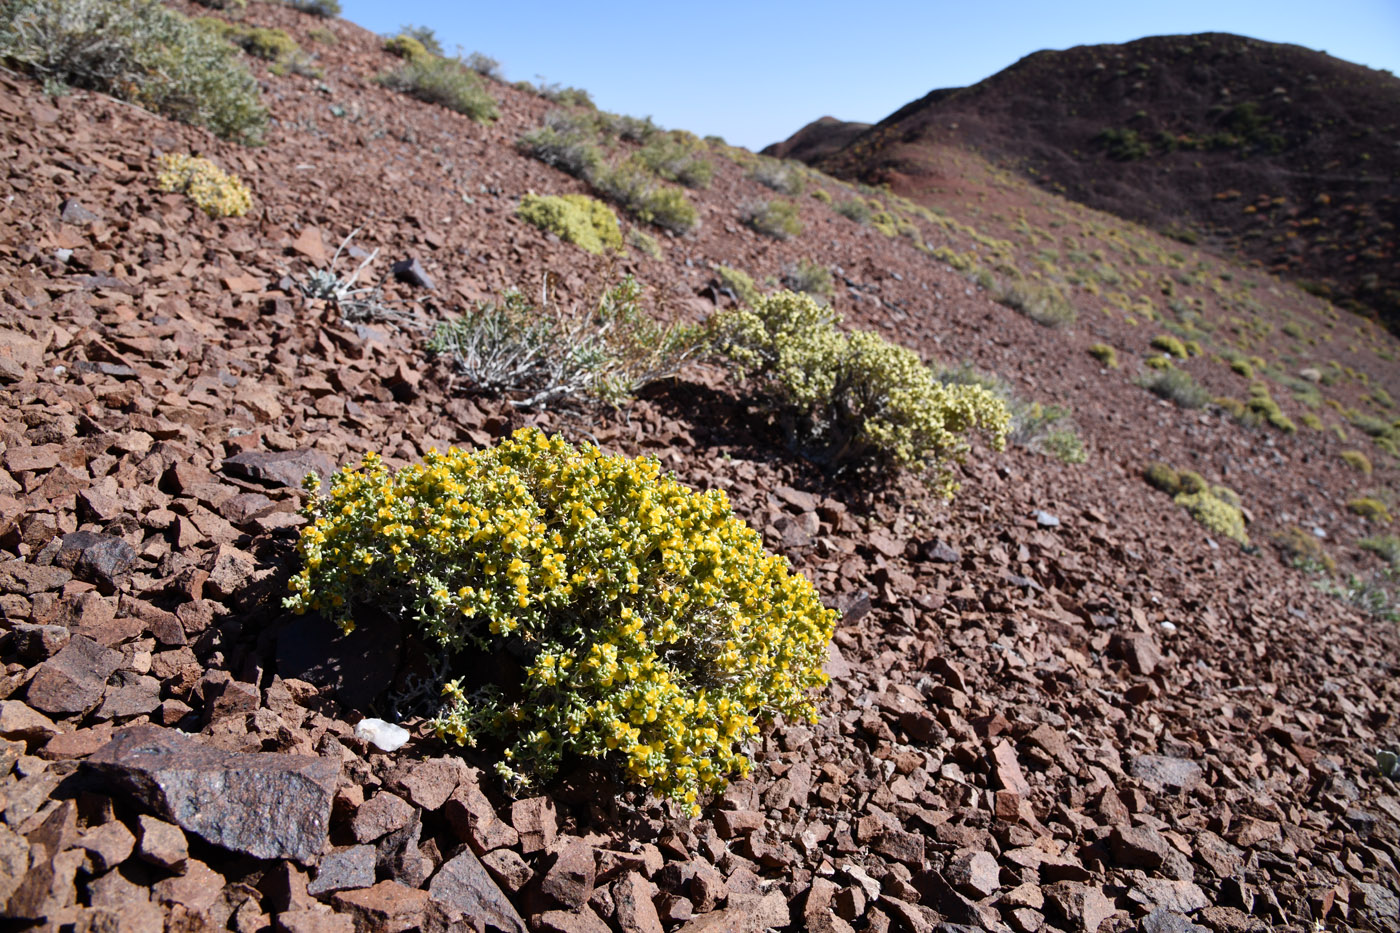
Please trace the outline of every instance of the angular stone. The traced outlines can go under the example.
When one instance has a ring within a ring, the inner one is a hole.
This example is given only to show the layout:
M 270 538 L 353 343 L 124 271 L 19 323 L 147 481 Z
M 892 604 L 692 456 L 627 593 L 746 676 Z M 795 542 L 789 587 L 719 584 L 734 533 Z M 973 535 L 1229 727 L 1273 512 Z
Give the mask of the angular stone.
M 469 781 L 460 785 L 443 805 L 443 813 L 458 839 L 468 842 L 475 852 L 480 855 L 504 847 L 513 847 L 519 843 L 519 835 L 515 829 L 500 819 L 490 801 L 474 782 Z
M 599 918 L 595 912 L 587 906 L 577 911 L 549 911 L 532 918 L 534 929 L 539 933 L 611 933 L 609 926 Z
M 480 925 L 477 929 L 492 927 L 507 933 L 524 933 L 526 925 L 509 900 L 469 848 L 464 848 L 457 855 L 443 864 L 429 883 L 428 892 L 432 899 L 461 911 Z
M 517 894 L 534 876 L 534 872 L 521 856 L 512 849 L 502 848 L 485 853 L 480 860 L 489 873 L 507 890 Z
M 14 700 L 0 701 L 0 737 L 29 742 L 40 742 L 62 733 L 61 729 L 48 718 L 32 708 L 26 703 Z
M 357 842 L 364 843 L 374 842 L 387 834 L 404 828 L 412 821 L 415 812 L 413 807 L 397 795 L 382 790 L 359 807 L 351 821 L 350 828 Z
M 657 890 L 656 886 L 637 872 L 628 872 L 611 887 L 614 905 L 614 919 L 622 933 L 663 933 L 663 928 L 653 900 Z
M 420 925 L 429 901 L 429 892 L 410 888 L 393 881 L 382 881 L 369 888 L 338 892 L 333 897 L 335 908 L 354 917 L 356 930 L 366 933 L 403 933 Z
M 1162 907 L 1158 907 L 1141 920 L 1141 933 L 1209 933 L 1208 929 L 1194 923 L 1187 917 Z
M 1198 786 L 1203 777 L 1203 771 L 1200 765 L 1190 760 L 1172 757 L 1153 755 L 1141 755 L 1132 759 L 1129 766 L 1129 773 L 1149 786 L 1159 790 L 1188 791 Z
M 1042 887 L 1049 907 L 1067 924 L 1071 933 L 1095 933 L 1103 922 L 1115 913 L 1113 902 L 1097 887 L 1076 882 L 1062 881 Z
M 427 811 L 434 811 L 440 808 L 454 792 L 465 775 L 463 763 L 460 758 L 443 757 L 409 762 L 390 776 L 387 786 L 404 796 L 415 805 Z
M 30 846 L 27 840 L 4 825 L 0 823 L 0 906 L 6 904 L 24 879 L 30 864 Z
M 731 839 L 740 835 L 746 835 L 763 828 L 766 819 L 763 813 L 755 810 L 722 810 L 715 814 L 715 823 L 717 831 L 722 838 Z
M 391 271 L 397 281 L 416 287 L 430 290 L 434 290 L 434 283 L 417 258 L 409 258 L 392 263 Z
M 1201 910 L 1210 905 L 1211 901 L 1199 886 L 1190 881 L 1155 878 L 1146 878 L 1141 881 L 1129 892 L 1132 897 L 1139 895 L 1148 905 L 1179 913 L 1188 914 Z
M 352 915 L 335 913 L 328 910 L 301 909 L 288 911 L 278 914 L 275 919 L 275 929 L 281 933 L 355 933 L 355 924 Z
M 310 473 L 320 477 L 323 490 L 328 477 L 335 472 L 335 465 L 327 455 L 318 450 L 270 451 L 246 451 L 223 461 L 222 471 L 231 476 L 276 487 L 302 488 L 305 477 Z
M 113 820 L 84 832 L 79 842 L 80 846 L 89 853 L 96 874 L 111 870 L 130 856 L 135 845 L 135 836 L 119 821 Z
M 76 531 L 63 536 L 60 547 L 54 558 L 54 564 L 72 571 L 78 578 L 97 585 L 102 592 L 109 594 L 119 588 L 135 561 L 137 555 L 131 545 L 121 538 L 112 535 L 83 531 Z
M 1022 773 L 1014 747 L 1004 739 L 992 749 L 992 764 L 996 777 L 1002 788 L 1024 797 L 1030 797 L 1031 790 Z
M 892 827 L 886 827 L 875 836 L 871 843 L 871 850 L 885 856 L 915 868 L 919 867 L 923 862 L 925 853 L 925 837 L 919 834 L 906 832 Z
M 577 910 L 587 903 L 593 893 L 596 879 L 596 864 L 592 847 L 582 842 L 565 844 L 540 882 L 540 892 L 555 903 L 571 910 Z
M 86 712 L 101 700 L 106 689 L 107 681 L 122 663 L 122 654 L 105 648 L 86 636 L 74 636 L 64 648 L 51 658 L 41 664 L 29 684 L 26 699 L 31 706 L 45 713 L 57 715 L 68 715 Z
M 231 754 L 174 731 L 149 724 L 119 729 L 112 742 L 89 758 L 86 764 L 118 783 L 153 810 L 212 844 L 263 859 L 288 858 L 307 864 L 323 850 L 328 833 L 331 802 L 339 779 L 340 762 L 318 757 L 272 753 Z
M 137 855 L 141 860 L 175 874 L 185 874 L 188 860 L 188 843 L 183 830 L 172 824 L 144 814 L 138 817 L 138 834 Z
M 1124 867 L 1151 870 L 1161 867 L 1170 852 L 1170 845 L 1160 833 L 1148 827 L 1117 826 L 1113 829 L 1108 841 L 1110 850 L 1116 863 Z
M 215 551 L 205 584 L 206 592 L 215 599 L 226 599 L 240 592 L 252 581 L 257 567 L 256 559 L 252 555 L 228 545 L 220 545 Z
M 21 660 L 32 664 L 46 659 L 54 655 L 66 645 L 71 636 L 70 630 L 63 625 L 39 625 L 27 623 L 15 623 L 11 630 L 11 639 L 14 650 Z
M 1162 660 L 1162 655 L 1151 636 L 1144 632 L 1114 634 L 1110 647 L 1114 655 L 1126 661 L 1132 673 L 1142 676 L 1149 676 L 1157 669 Z
M 357 627 L 349 634 L 343 633 L 340 628 L 318 615 L 309 613 L 294 619 L 277 633 L 276 669 L 283 678 L 304 680 L 318 687 L 330 687 L 347 707 L 363 710 L 390 685 L 398 664 L 402 638 L 398 622 L 388 617 L 370 617 L 357 620 Z
M 803 911 L 803 928 L 814 933 L 853 933 L 853 927 L 833 912 L 833 902 L 840 889 L 835 883 L 825 878 L 817 877 L 812 880 L 812 885 L 808 892 Z
M 370 845 L 360 845 L 331 851 L 322 857 L 314 878 L 307 882 L 307 894 L 316 897 L 342 890 L 371 887 L 375 883 L 376 849 Z
M 522 853 L 527 855 L 545 848 L 553 843 L 557 834 L 557 816 L 553 800 L 547 797 L 537 797 L 515 801 L 511 806 L 511 823 L 520 837 Z
M 1000 869 L 994 856 L 984 850 L 958 856 L 950 862 L 945 870 L 945 877 L 952 886 L 970 898 L 977 900 L 990 896 L 1000 889 Z

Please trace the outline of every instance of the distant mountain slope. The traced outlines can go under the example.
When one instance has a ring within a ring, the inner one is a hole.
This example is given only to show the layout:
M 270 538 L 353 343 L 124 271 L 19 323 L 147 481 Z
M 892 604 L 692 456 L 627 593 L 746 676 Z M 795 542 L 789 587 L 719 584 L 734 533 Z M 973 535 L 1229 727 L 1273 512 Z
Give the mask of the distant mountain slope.
M 807 161 L 832 173 L 875 183 L 890 181 L 903 194 L 927 196 L 930 153 L 944 143 L 975 148 L 1057 192 L 1186 239 L 1230 250 L 1296 279 L 1348 306 L 1380 314 L 1393 328 L 1400 324 L 1400 274 L 1395 231 L 1400 206 L 1400 78 L 1303 48 L 1219 33 L 1149 38 L 1129 43 L 1037 52 L 970 88 L 936 90 L 835 148 L 856 124 L 819 121 L 770 150 Z

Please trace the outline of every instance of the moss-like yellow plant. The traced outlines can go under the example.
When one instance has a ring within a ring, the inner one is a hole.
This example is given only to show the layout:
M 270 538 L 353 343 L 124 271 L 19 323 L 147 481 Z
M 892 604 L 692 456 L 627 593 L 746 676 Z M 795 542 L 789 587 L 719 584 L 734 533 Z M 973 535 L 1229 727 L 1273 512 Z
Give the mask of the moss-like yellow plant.
M 207 159 L 186 154 L 167 154 L 160 157 L 157 184 L 160 191 L 167 192 L 179 192 L 188 195 L 197 206 L 211 217 L 243 216 L 251 209 L 252 200 L 250 191 L 238 177 L 224 172 Z

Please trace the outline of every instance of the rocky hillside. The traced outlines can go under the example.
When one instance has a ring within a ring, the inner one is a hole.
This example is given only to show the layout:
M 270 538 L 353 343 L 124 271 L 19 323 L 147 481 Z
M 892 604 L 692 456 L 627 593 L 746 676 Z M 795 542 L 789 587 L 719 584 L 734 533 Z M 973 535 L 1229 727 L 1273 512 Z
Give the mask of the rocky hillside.
M 29 77 L 0 73 L 0 616 L 0 905 L 14 929 L 312 931 L 943 931 L 1386 930 L 1400 926 L 1400 793 L 1376 753 L 1399 749 L 1395 575 L 1397 340 L 1293 286 L 1029 187 L 973 156 L 946 150 L 941 183 L 964 188 L 968 220 L 726 146 L 679 138 L 712 171 L 684 192 L 698 220 L 686 234 L 625 218 L 626 247 L 595 257 L 517 215 L 526 194 L 600 194 L 599 188 L 525 153 L 517 142 L 560 107 L 533 89 L 486 82 L 500 116 L 487 124 L 376 83 L 403 62 L 362 28 L 272 4 L 252 4 L 246 21 L 286 31 L 306 56 L 294 70 L 249 56 L 272 117 L 263 148 L 245 148 L 94 92 L 49 96 Z M 452 445 L 481 448 L 526 424 L 658 461 L 690 487 L 716 490 L 840 612 L 817 724 L 775 723 L 751 749 L 757 766 L 691 818 L 624 783 L 611 763 L 566 768 L 557 780 L 512 798 L 497 778 L 492 751 L 443 745 L 418 710 L 433 661 L 410 625 L 367 618 L 352 634 L 283 609 L 309 472 L 323 476 L 374 451 L 397 467 Z M 781 429 L 721 367 L 701 359 L 621 408 L 524 408 L 471 384 L 427 347 L 433 326 L 513 287 L 567 306 L 632 273 L 657 317 L 696 322 L 739 301 L 739 270 L 766 288 L 785 280 L 823 293 L 849 326 L 876 331 L 951 373 L 997 380 L 1019 416 L 1007 451 L 974 447 L 950 503 L 906 475 L 878 483 L 829 475 L 791 452 Z M 217 220 L 157 185 L 161 155 L 198 152 L 248 184 L 252 210 Z M 1143 476 L 1159 460 L 1237 493 L 1250 545 L 1209 530 Z M 320 287 L 364 264 L 365 303 L 335 302 Z M 369 716 L 401 723 L 410 735 L 400 747 L 358 728 Z M 781 229 L 761 221 L 774 200 L 793 205 Z M 640 145 L 619 134 L 612 159 Z
M 1400 319 L 1400 277 L 1394 228 L 1400 195 L 1400 152 L 1393 143 L 1400 124 L 1400 78 L 1306 49 L 1223 34 L 1152 37 L 1129 43 L 1037 52 L 972 87 L 936 90 L 868 128 L 824 118 L 765 152 L 796 157 L 845 178 L 892 183 L 906 195 L 937 204 L 937 148 L 947 146 L 978 151 L 1045 189 L 1269 269 L 1353 309 L 1379 316 L 1394 327 Z

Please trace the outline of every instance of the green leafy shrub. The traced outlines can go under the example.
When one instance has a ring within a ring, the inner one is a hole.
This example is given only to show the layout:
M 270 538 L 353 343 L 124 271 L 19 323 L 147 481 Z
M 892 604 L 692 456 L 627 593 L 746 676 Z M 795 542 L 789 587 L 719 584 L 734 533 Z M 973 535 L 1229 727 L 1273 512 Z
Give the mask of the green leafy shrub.
M 749 227 L 757 232 L 781 240 L 786 240 L 800 235 L 803 229 L 797 205 L 790 201 L 776 199 L 769 201 L 752 202 L 744 206 L 741 211 L 741 220 Z
M 251 193 L 237 176 L 226 174 L 209 160 L 184 154 L 166 154 L 160 158 L 158 163 L 157 188 L 164 192 L 177 192 L 185 194 L 202 210 L 211 217 L 243 216 L 251 207 Z
M 698 220 L 698 211 L 680 188 L 656 186 L 647 191 L 639 202 L 631 207 L 632 213 L 639 219 L 680 235 L 688 232 L 694 228 Z
M 1103 343 L 1097 343 L 1088 348 L 1089 354 L 1099 361 L 1105 368 L 1112 369 L 1117 369 L 1119 366 L 1115 348 L 1110 345 Z
M 1201 408 L 1211 399 L 1210 393 L 1196 382 L 1189 372 L 1174 368 L 1152 370 L 1141 374 L 1137 379 L 1137 383 L 1159 397 L 1166 399 L 1183 408 Z
M 199 24 L 221 36 L 255 57 L 271 61 L 287 58 L 300 51 L 300 47 L 291 36 L 281 29 L 258 27 L 228 22 L 212 17 L 198 19 Z
M 1367 476 L 1371 475 L 1373 471 L 1372 463 L 1366 455 L 1359 450 L 1350 449 L 1341 451 L 1340 455 L 1342 460 L 1351 468 Z
M 572 194 L 560 196 L 544 196 L 528 193 L 523 197 L 516 214 L 523 219 L 595 255 L 600 255 L 609 250 L 620 250 L 623 242 L 617 218 L 611 209 L 597 200 L 581 194 Z
M 627 233 L 627 241 L 630 246 L 637 249 L 645 255 L 654 259 L 660 259 L 663 254 L 658 240 L 641 229 L 634 227 Z
M 800 195 L 806 185 L 800 168 L 790 163 L 760 155 L 748 173 L 748 177 L 777 192 L 789 196 Z
M 833 278 L 829 268 L 809 260 L 803 259 L 785 268 L 782 280 L 784 286 L 793 291 L 825 298 L 830 296 L 833 285 Z
M 479 304 L 471 314 L 439 324 L 429 345 L 430 352 L 450 359 L 470 390 L 508 397 L 516 408 L 537 408 L 560 402 L 598 401 L 615 405 L 627 400 L 644 385 L 673 376 L 701 344 L 701 331 L 693 325 L 664 324 L 650 317 L 640 308 L 641 286 L 630 276 L 603 294 L 593 309 L 536 308 L 521 292 L 508 291 L 500 301 Z
M 429 103 L 434 103 L 463 114 L 478 122 L 492 122 L 499 116 L 496 101 L 482 86 L 480 78 L 457 58 L 445 58 L 429 54 L 425 57 L 410 58 L 398 69 L 375 79 L 379 84 Z
M 339 0 L 286 0 L 287 4 L 298 11 L 321 17 L 328 18 L 339 16 L 342 11 Z
M 180 121 L 207 128 L 219 136 L 247 144 L 260 144 L 268 115 L 259 102 L 257 82 L 242 63 L 236 50 L 214 33 L 154 0 L 0 0 L 0 59 L 22 69 L 46 83 L 68 84 L 110 94 Z
M 1359 497 L 1347 501 L 1348 510 L 1368 521 L 1383 524 L 1390 524 L 1393 520 L 1386 503 L 1374 497 Z
M 1168 335 L 1159 335 L 1152 338 L 1150 342 L 1151 346 L 1179 359 L 1186 359 L 1189 355 L 1185 346 L 1178 338 Z
M 488 658 L 514 656 L 522 675 L 503 689 L 456 680 L 447 684 L 447 707 L 433 724 L 442 739 L 469 746 L 490 737 L 508 744 L 496 771 L 512 783 L 548 778 L 566 755 L 616 760 L 628 777 L 698 812 L 697 797 L 752 767 L 742 749 L 768 717 L 815 720 L 811 690 L 827 682 L 822 670 L 837 615 L 823 607 L 811 584 L 763 549 L 760 535 L 734 517 L 723 491 L 700 493 L 683 487 L 654 460 L 609 456 L 589 444 L 578 448 L 527 427 L 489 449 L 428 454 L 423 463 L 390 472 L 374 454 L 333 476 L 329 495 L 310 500 L 298 547 L 303 567 L 290 581 L 289 609 L 323 612 L 348 630 L 375 609 L 415 621 L 425 638 L 462 662 L 457 669 L 466 676 L 490 664 L 470 663 L 469 648 Z
M 715 271 L 721 286 L 730 290 L 741 305 L 752 305 L 760 299 L 761 293 L 751 276 L 744 271 L 721 265 Z
M 963 436 L 977 428 L 999 449 L 1004 446 L 1011 418 L 1003 402 L 982 386 L 941 384 L 914 353 L 869 332 L 842 333 L 836 313 L 807 296 L 783 290 L 760 298 L 750 310 L 733 310 L 716 315 L 711 324 L 715 345 L 743 378 L 753 377 L 771 406 L 784 415 L 793 442 L 815 461 L 836 469 L 855 464 L 902 467 L 927 472 L 930 484 L 943 495 L 951 496 L 957 488 L 947 464 L 960 460 L 970 448 Z
M 435 30 L 429 27 L 408 24 L 400 26 L 399 36 L 414 41 L 430 54 L 440 56 L 444 55 L 445 51 L 436 35 Z

